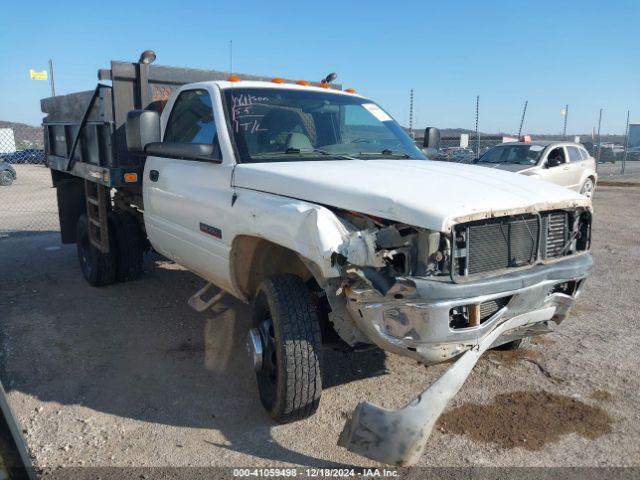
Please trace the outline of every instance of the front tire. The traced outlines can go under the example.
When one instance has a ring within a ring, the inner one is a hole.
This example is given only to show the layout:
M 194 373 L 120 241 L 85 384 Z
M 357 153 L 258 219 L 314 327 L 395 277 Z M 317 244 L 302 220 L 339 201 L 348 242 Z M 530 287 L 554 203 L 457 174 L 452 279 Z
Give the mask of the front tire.
M 271 276 L 262 282 L 254 299 L 253 324 L 260 334 L 263 347 L 262 368 L 256 373 L 261 402 L 264 407 L 277 422 L 286 423 L 306 418 L 315 413 L 319 404 L 322 389 L 321 370 L 321 339 L 317 308 L 312 299 L 310 291 L 299 276 L 288 274 Z
M 581 188 L 580 193 L 588 198 L 592 198 L 594 193 L 595 185 L 594 181 L 590 178 L 587 178 Z

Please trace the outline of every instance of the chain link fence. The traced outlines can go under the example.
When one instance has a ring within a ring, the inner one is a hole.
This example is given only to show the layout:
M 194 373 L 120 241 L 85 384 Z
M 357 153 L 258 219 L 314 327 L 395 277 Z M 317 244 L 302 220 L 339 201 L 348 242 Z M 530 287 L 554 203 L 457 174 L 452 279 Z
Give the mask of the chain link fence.
M 50 172 L 46 165 L 42 128 L 14 122 L 0 121 L 0 212 L 0 238 L 37 232 L 59 232 L 56 193 L 52 186 Z M 602 137 L 599 149 L 590 139 L 582 142 L 594 158 L 600 158 L 598 169 L 600 178 L 622 175 L 640 175 L 640 148 L 636 147 L 625 149 L 625 136 L 610 137 Z M 479 143 L 473 132 L 467 134 L 443 135 L 440 150 L 431 158 L 438 160 L 471 164 L 479 151 L 481 155 L 490 148 L 505 141 L 502 135 L 481 135 Z M 160 110 L 170 94 L 171 88 L 156 87 L 153 92 L 154 105 Z M 533 136 L 537 140 L 561 140 L 561 136 Z M 423 143 L 422 138 L 416 138 L 416 144 L 421 147 Z
M 582 144 L 591 155 L 598 160 L 597 169 L 600 176 L 629 176 L 640 175 L 640 146 L 628 145 L 624 136 L 608 135 L 602 138 L 601 142 L 594 144 L 590 137 L 586 140 L 574 137 L 569 137 L 565 139 L 560 135 L 533 135 L 531 140 L 554 141 L 577 141 Z M 461 163 L 472 163 L 478 157 L 494 146 L 507 141 L 516 141 L 515 136 L 490 135 L 480 134 L 480 139 L 476 137 L 474 133 L 468 134 L 446 135 L 441 137 L 440 147 L 437 152 L 429 154 L 429 159 Z M 419 147 L 423 147 L 423 137 L 416 136 L 415 142 Z
M 12 235 L 59 230 L 56 193 L 52 186 L 50 171 L 45 162 L 43 131 L 41 127 L 36 127 L 18 123 L 0 122 L 0 238 Z

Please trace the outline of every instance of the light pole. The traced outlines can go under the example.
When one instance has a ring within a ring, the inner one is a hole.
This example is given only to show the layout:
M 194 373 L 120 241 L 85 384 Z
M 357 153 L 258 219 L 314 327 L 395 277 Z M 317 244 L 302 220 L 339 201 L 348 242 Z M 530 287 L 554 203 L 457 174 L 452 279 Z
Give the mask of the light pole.
M 476 158 L 478 158 L 479 157 L 480 145 L 479 126 L 478 128 L 479 118 L 479 94 L 476 98 L 476 102 L 475 123 L 476 145 Z
M 415 139 L 413 127 L 413 117 L 414 95 L 414 91 L 412 88 L 410 91 L 410 95 L 409 116 L 409 123 L 410 135 L 412 139 Z
M 598 145 L 596 157 L 596 169 L 597 171 L 597 166 L 600 160 L 601 148 L 601 123 L 603 110 L 604 109 L 600 108 L 599 113 L 598 125 L 597 136 L 597 143 Z
M 49 58 L 49 70 L 50 78 L 51 94 L 52 96 L 56 96 L 55 90 L 54 69 L 53 64 L 53 60 Z
M 519 129 L 518 134 L 518 139 L 520 140 L 522 130 L 525 117 L 528 103 L 528 101 L 525 101 L 525 102 L 522 115 Z
M 624 153 L 621 170 L 621 175 L 625 173 L 626 164 L 628 148 L 629 134 L 629 126 L 630 114 L 630 110 L 628 110 L 627 113 L 626 125 L 625 136 L 625 140 Z

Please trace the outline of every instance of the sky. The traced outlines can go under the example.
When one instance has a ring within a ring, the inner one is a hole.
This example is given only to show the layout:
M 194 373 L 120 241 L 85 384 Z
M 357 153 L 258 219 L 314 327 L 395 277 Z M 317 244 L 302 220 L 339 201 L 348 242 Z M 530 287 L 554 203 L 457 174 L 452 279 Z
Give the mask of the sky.
M 233 70 L 239 72 L 316 80 L 335 70 L 339 82 L 378 102 L 406 127 L 409 121 L 409 91 L 414 89 L 414 127 L 475 128 L 476 95 L 480 96 L 479 130 L 486 132 L 517 132 L 525 100 L 529 103 L 522 133 L 562 133 L 562 108 L 569 103 L 568 134 L 589 133 L 597 124 L 599 108 L 603 108 L 602 132 L 624 134 L 627 110 L 631 110 L 631 121 L 640 123 L 640 43 L 637 30 L 640 20 L 640 0 L 578 1 L 382 1 L 352 2 L 266 1 L 164 0 L 33 1 L 4 3 L 0 39 L 0 120 L 41 124 L 40 98 L 51 95 L 48 82 L 29 80 L 29 69 L 44 70 L 53 58 L 57 95 L 95 88 L 98 68 L 108 68 L 110 59 L 136 61 L 143 50 L 154 49 L 157 55 L 156 64 L 225 70 L 230 68 L 230 39 L 233 43 Z

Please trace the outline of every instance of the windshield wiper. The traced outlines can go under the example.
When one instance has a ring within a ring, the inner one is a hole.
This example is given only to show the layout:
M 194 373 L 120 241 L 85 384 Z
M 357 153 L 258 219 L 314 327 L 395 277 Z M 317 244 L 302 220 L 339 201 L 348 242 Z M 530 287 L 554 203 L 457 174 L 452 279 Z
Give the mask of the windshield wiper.
M 325 150 L 320 149 L 304 150 L 297 148 L 287 148 L 287 150 L 283 153 L 288 154 L 300 154 L 308 152 L 318 153 L 327 156 L 331 156 L 338 159 L 355 160 L 355 158 L 342 154 L 337 154 L 329 152 Z
M 364 156 L 368 155 L 379 156 L 394 156 L 404 158 L 412 158 L 407 154 L 403 152 L 395 152 L 389 149 L 383 149 L 382 151 L 378 152 L 360 152 L 359 155 Z

